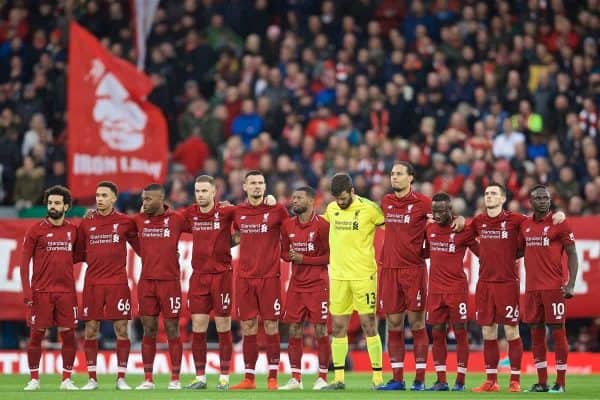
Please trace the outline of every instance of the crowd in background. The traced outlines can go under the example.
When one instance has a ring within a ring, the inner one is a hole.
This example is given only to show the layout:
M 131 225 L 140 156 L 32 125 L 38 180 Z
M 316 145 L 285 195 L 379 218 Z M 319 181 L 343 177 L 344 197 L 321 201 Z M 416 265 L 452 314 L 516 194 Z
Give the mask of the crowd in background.
M 237 203 L 243 200 L 242 182 L 245 169 L 259 169 L 266 174 L 268 189 L 281 203 L 289 204 L 292 188 L 306 184 L 318 188 L 318 209 L 332 199 L 327 188 L 335 172 L 349 172 L 353 177 L 357 193 L 377 201 L 390 190 L 388 173 L 395 160 L 409 160 L 417 169 L 415 189 L 429 196 L 441 190 L 453 195 L 455 212 L 467 216 L 482 212 L 482 188 L 490 181 L 505 183 L 509 192 L 508 209 L 522 211 L 528 209 L 528 191 L 537 183 L 549 184 L 555 205 L 573 216 L 600 213 L 600 113 L 600 0 L 529 0 L 525 1 L 423 0 L 189 0 L 161 1 L 148 40 L 146 69 L 156 86 L 148 98 L 162 109 L 169 125 L 170 165 L 166 183 L 168 202 L 177 207 L 193 202 L 193 178 L 201 172 L 216 176 L 219 198 Z M 68 21 L 73 18 L 99 38 L 112 53 L 134 62 L 136 58 L 129 2 L 124 0 L 59 1 L 11 0 L 0 6 L 0 202 L 23 209 L 40 203 L 43 187 L 66 183 L 66 80 Z M 571 339 L 578 347 L 598 349 L 597 324 L 587 325 Z M 125 192 L 118 201 L 122 209 L 139 210 L 139 195 Z

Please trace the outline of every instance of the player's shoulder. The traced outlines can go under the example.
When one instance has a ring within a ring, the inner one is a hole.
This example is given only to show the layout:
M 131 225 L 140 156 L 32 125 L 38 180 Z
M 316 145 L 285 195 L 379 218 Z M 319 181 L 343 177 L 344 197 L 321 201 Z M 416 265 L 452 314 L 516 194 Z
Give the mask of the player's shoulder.
M 217 203 L 215 206 L 215 210 L 222 214 L 226 216 L 233 216 L 235 213 L 238 206 L 232 204 L 224 205 Z
M 140 212 L 130 215 L 129 217 L 134 224 L 140 223 L 148 219 L 148 216 L 145 214 L 141 212 Z
M 534 219 L 530 216 L 523 216 L 526 217 L 522 219 L 520 225 L 521 228 L 525 227 L 530 226 L 535 223 Z
M 426 205 L 431 205 L 432 201 L 429 197 L 422 193 L 413 191 L 413 195 L 416 202 L 418 202 L 422 203 Z
M 323 216 L 319 215 L 315 215 L 315 221 L 320 225 L 326 225 L 328 228 L 329 224 L 329 223 Z
M 65 219 L 63 223 L 63 227 L 67 229 L 77 229 L 77 224 L 74 223 L 74 221 L 72 221 L 69 219 Z
M 192 214 L 196 211 L 197 211 L 197 208 L 195 204 L 191 204 L 189 205 L 184 207 L 177 210 L 179 213 L 185 216 Z
M 170 208 L 166 210 L 165 214 L 165 218 L 169 218 L 171 217 L 181 221 L 182 220 L 186 219 L 186 217 L 184 213 L 184 209 L 174 209 Z
M 31 235 L 36 234 L 45 230 L 49 229 L 49 224 L 46 219 L 41 219 L 43 220 L 38 221 L 30 226 L 27 230 L 27 233 Z
M 360 196 L 356 196 L 359 203 L 363 207 L 367 209 L 378 211 L 380 211 L 381 207 L 375 202 L 365 197 Z
M 437 228 L 437 224 L 435 223 L 429 223 L 425 225 L 425 231 L 427 235 L 427 236 L 431 233 L 435 232 L 436 228 Z
M 479 214 L 478 214 L 473 217 L 471 222 L 473 226 L 476 226 L 481 224 L 488 220 L 488 216 L 483 212 Z
M 277 203 L 273 206 L 271 206 L 265 205 L 267 210 L 271 209 L 272 208 L 278 212 L 282 215 L 287 218 L 289 215 L 287 207 L 281 203 Z
M 129 215 L 118 211 L 115 211 L 113 215 L 113 218 L 119 222 L 122 223 L 133 223 L 133 215 Z
M 297 216 L 293 216 L 283 221 L 281 225 L 283 227 L 281 228 L 289 231 L 293 226 L 297 222 L 298 218 Z
M 381 200 L 381 204 L 388 204 L 394 200 L 396 196 L 392 193 L 388 193 L 383 196 Z
M 244 201 L 240 203 L 234 206 L 233 205 L 235 215 L 237 216 L 242 215 L 247 215 L 251 213 L 255 208 L 248 201 Z
M 336 201 L 332 201 L 328 203 L 326 209 L 329 210 L 339 209 L 339 206 Z
M 514 212 L 510 211 L 506 210 L 508 211 L 505 211 L 507 218 L 508 219 L 518 223 L 522 223 L 530 218 L 526 215 L 518 212 Z

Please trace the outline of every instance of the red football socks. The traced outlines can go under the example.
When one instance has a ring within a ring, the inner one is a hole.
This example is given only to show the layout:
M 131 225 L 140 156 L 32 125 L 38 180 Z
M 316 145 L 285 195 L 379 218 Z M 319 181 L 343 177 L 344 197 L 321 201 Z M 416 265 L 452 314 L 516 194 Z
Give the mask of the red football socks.
M 432 353 L 438 382 L 447 383 L 446 374 L 447 345 L 446 338 L 447 334 L 446 330 L 433 329 L 432 332 L 433 340 Z
M 97 361 L 98 347 L 98 339 L 86 339 L 84 343 L 84 350 L 87 364 L 89 379 L 97 380 L 96 365 Z
M 511 370 L 511 375 L 510 380 L 513 381 L 520 382 L 521 364 L 523 353 L 523 345 L 520 337 L 510 341 L 508 341 L 509 349 L 509 358 Z
M 196 372 L 196 376 L 201 376 L 205 375 L 205 371 L 207 350 L 206 333 L 204 332 L 192 332 L 192 351 Z
M 131 343 L 129 339 L 118 339 L 116 345 L 116 349 L 118 368 L 117 378 L 124 378 L 126 373 L 127 369 L 128 360 L 131 346 Z
M 168 340 L 168 347 L 171 363 L 172 369 L 171 380 L 174 381 L 179 380 L 183 352 L 183 348 L 182 343 L 180 337 L 176 337 Z
M 402 330 L 398 331 L 388 331 L 388 351 L 390 359 L 393 372 L 393 379 L 398 382 L 404 381 L 404 361 L 405 351 L 404 334 Z
M 144 368 L 145 380 L 149 381 L 153 381 L 152 373 L 153 371 L 153 367 L 156 351 L 156 338 L 145 336 L 143 336 L 142 343 L 142 359 Z
M 45 330 L 31 329 L 30 338 L 27 348 L 28 361 L 30 372 L 31 379 L 39 379 L 39 365 L 41 357 L 41 343 L 45 334 Z
M 456 382 L 461 384 L 465 384 L 465 376 L 467 371 L 469 354 L 469 350 L 468 337 L 467 330 L 463 329 L 454 329 L 457 345 L 457 375 Z
M 499 350 L 497 338 L 493 340 L 484 340 L 484 362 L 488 381 L 497 382 L 497 372 L 499 360 Z
M 267 343 L 266 349 L 268 364 L 269 371 L 268 378 L 276 378 L 278 371 L 280 359 L 280 336 L 278 333 L 274 335 L 266 335 Z
M 68 329 L 61 332 L 60 335 L 62 339 L 62 350 L 61 350 L 63 361 L 63 380 L 68 379 L 71 377 L 74 362 L 76 353 L 76 345 L 75 334 L 73 329 Z
M 329 336 L 325 336 L 318 339 L 318 349 L 319 371 L 319 377 L 326 381 L 327 381 L 328 370 L 331 358 L 331 349 L 330 340 Z
M 292 377 L 299 381 L 301 380 L 301 360 L 303 351 L 302 348 L 302 338 L 290 337 L 288 341 L 288 353 L 292 375 Z
M 413 330 L 412 332 L 414 344 L 414 352 L 416 368 L 416 373 L 415 380 L 420 382 L 424 382 L 425 378 L 425 374 L 428 352 L 429 345 L 429 341 L 427 333 L 425 329 Z
M 563 327 L 560 329 L 554 329 L 552 332 L 554 341 L 557 376 L 556 383 L 564 387 L 566 386 L 566 372 L 567 368 L 568 348 L 568 343 L 566 335 L 565 328 Z
M 258 358 L 258 352 L 257 335 L 245 335 L 243 341 L 243 352 L 245 367 L 245 378 L 254 381 L 255 379 L 255 370 L 256 362 Z
M 220 363 L 221 374 L 225 375 L 229 374 L 232 355 L 232 338 L 231 331 L 224 332 L 218 332 L 219 347 Z
M 532 346 L 532 350 L 534 361 L 537 371 L 538 379 L 538 383 L 546 386 L 548 381 L 547 360 L 546 333 L 546 327 L 537 327 L 535 328 L 531 328 Z

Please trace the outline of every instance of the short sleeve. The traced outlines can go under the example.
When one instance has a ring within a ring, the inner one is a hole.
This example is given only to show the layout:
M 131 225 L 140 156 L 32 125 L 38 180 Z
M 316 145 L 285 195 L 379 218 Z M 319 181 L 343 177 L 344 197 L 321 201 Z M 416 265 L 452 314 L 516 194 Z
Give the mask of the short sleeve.
M 330 214 L 330 210 L 331 208 L 329 204 L 326 209 L 324 214 L 322 215 L 323 219 L 329 223 L 331 223 Z
M 287 210 L 284 206 L 280 204 L 279 206 L 279 210 L 280 216 L 282 222 L 287 220 L 289 218 L 289 214 Z
M 575 244 L 575 239 L 574 234 L 570 225 L 565 221 L 563 222 L 557 226 L 559 230 L 558 233 L 558 237 L 563 246 L 568 246 L 574 244 Z
M 373 223 L 377 226 L 383 225 L 385 221 L 385 218 L 382 210 L 380 206 L 375 203 L 371 203 L 372 205 L 371 210 Z
M 519 249 L 524 249 L 525 247 L 525 238 L 523 234 L 523 227 L 521 226 L 518 232 L 517 241 L 518 250 Z
M 425 196 L 422 196 L 423 205 L 423 209 L 424 213 L 428 215 L 428 216 L 432 214 L 432 200 Z

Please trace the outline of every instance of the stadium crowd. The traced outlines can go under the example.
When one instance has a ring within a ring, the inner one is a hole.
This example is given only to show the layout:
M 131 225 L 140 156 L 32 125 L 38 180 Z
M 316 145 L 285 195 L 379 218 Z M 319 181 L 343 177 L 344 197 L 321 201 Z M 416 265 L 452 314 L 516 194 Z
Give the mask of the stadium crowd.
M 492 181 L 504 183 L 510 191 L 509 209 L 523 212 L 528 205 L 528 191 L 539 182 L 550 185 L 555 204 L 571 216 L 600 213 L 600 123 L 599 2 L 595 0 L 512 1 L 330 0 L 323 1 L 213 0 L 161 1 L 148 41 L 146 69 L 156 86 L 149 98 L 162 109 L 168 121 L 171 152 L 170 174 L 167 181 L 168 201 L 176 207 L 192 203 L 194 177 L 201 172 L 217 177 L 218 197 L 237 203 L 243 200 L 242 183 L 245 169 L 259 169 L 266 174 L 268 190 L 288 207 L 292 189 L 304 183 L 319 189 L 318 210 L 332 200 L 328 190 L 331 176 L 339 171 L 352 174 L 358 194 L 378 202 L 390 190 L 388 172 L 395 159 L 409 160 L 417 169 L 416 189 L 429 196 L 441 190 L 453 195 L 455 212 L 469 217 L 482 211 L 483 186 Z M 0 196 L 3 204 L 22 208 L 41 203 L 43 187 L 66 183 L 66 108 L 67 22 L 72 17 L 97 36 L 112 53 L 135 62 L 136 56 L 128 1 L 13 0 L 0 7 Z M 597 324 L 586 324 L 573 338 L 577 348 L 598 349 Z M 119 206 L 132 210 L 139 210 L 139 194 L 123 194 Z

